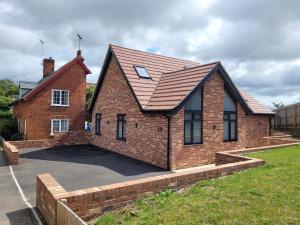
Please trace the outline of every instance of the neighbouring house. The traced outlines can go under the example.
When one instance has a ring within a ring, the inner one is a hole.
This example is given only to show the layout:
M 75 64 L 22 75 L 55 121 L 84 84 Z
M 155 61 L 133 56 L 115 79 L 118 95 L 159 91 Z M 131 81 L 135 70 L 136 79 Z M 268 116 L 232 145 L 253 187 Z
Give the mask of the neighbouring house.
M 55 61 L 51 57 L 43 59 L 43 77 L 38 83 L 20 81 L 20 98 L 14 103 L 13 112 L 17 119 L 19 131 L 24 134 L 25 138 L 30 140 L 47 139 L 59 134 L 71 131 L 84 130 L 86 93 L 86 75 L 91 73 L 85 64 L 80 50 L 79 50 L 76 57 L 55 71 L 54 68 Z
M 270 135 L 270 119 L 273 115 L 272 111 L 236 87 L 220 62 L 202 64 L 126 48 L 110 44 L 89 109 L 92 114 L 94 130 L 92 140 L 93 144 L 163 168 L 174 170 L 175 169 L 214 163 L 216 152 L 255 146 L 256 142 L 262 137 Z

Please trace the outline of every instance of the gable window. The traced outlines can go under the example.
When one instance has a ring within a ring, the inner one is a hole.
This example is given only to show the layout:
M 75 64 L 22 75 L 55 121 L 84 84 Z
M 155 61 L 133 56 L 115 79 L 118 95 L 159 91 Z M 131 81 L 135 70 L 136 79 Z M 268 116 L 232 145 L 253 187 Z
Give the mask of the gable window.
M 98 113 L 96 113 L 95 118 L 95 134 L 100 135 L 101 133 L 101 123 L 102 115 Z
M 69 130 L 69 120 L 67 119 L 52 119 L 51 122 L 51 134 L 57 133 L 61 133 L 68 132 Z
M 126 133 L 126 115 L 124 114 L 117 114 L 117 139 L 124 140 L 126 140 L 125 131 Z
M 69 91 L 67 90 L 57 90 L 53 89 L 52 92 L 52 104 L 50 105 L 55 106 L 69 106 Z
M 195 92 L 186 103 L 184 109 L 185 107 L 184 116 L 184 144 L 198 144 L 202 143 L 202 89 L 200 89 Z
M 139 76 L 139 77 L 144 78 L 151 78 L 148 72 L 145 68 L 146 67 L 140 66 L 134 66 L 134 68 Z
M 237 121 L 236 104 L 230 96 L 226 90 L 225 89 L 224 96 L 224 111 L 223 138 L 224 141 L 236 141 L 237 139 Z

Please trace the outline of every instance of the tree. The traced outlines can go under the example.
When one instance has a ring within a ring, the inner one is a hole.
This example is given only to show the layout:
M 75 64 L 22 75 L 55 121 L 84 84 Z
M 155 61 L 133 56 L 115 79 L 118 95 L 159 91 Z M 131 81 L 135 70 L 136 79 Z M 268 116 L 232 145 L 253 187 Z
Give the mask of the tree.
M 19 92 L 17 84 L 12 81 L 12 80 L 7 79 L 4 79 L 0 80 L 0 111 L 6 111 L 10 110 L 11 105 L 14 100 L 15 100 L 15 96 L 18 95 L 18 91 Z
M 11 97 L 13 98 L 14 96 L 18 95 L 19 91 L 18 89 L 18 85 L 11 80 L 7 79 L 4 79 L 0 80 L 0 96 Z
M 87 87 L 86 92 L 86 107 L 88 107 L 90 105 L 93 94 L 95 90 L 95 87 L 93 86 L 89 86 L 91 87 Z
M 14 100 L 13 98 L 4 96 L 0 96 L 0 111 L 9 111 L 11 107 L 11 105 Z

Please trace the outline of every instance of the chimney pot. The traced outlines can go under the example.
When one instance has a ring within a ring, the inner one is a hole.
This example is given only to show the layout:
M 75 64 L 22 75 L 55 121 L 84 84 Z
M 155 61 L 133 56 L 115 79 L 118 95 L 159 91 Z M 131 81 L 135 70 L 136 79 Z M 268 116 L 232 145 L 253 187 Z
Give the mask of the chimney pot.
M 52 74 L 54 71 L 55 60 L 53 59 L 51 58 L 53 57 L 48 57 L 50 58 L 45 58 L 43 61 L 43 78 L 47 76 Z
M 78 50 L 77 53 L 77 57 L 80 57 L 81 55 L 81 50 Z

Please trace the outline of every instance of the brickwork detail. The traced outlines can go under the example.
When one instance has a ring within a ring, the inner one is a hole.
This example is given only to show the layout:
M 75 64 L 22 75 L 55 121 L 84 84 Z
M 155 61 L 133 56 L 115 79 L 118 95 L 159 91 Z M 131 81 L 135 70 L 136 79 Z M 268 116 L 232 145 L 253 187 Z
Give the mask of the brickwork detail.
M 167 118 L 161 114 L 145 114 L 140 111 L 139 107 L 124 78 L 115 58 L 112 58 L 109 65 L 99 94 L 92 113 L 93 123 L 95 126 L 95 113 L 102 113 L 101 130 L 101 135 L 93 135 L 92 142 L 93 144 L 119 153 L 163 168 L 167 168 Z M 118 140 L 116 138 L 116 126 L 117 114 L 126 114 L 127 123 L 126 124 L 126 141 Z

